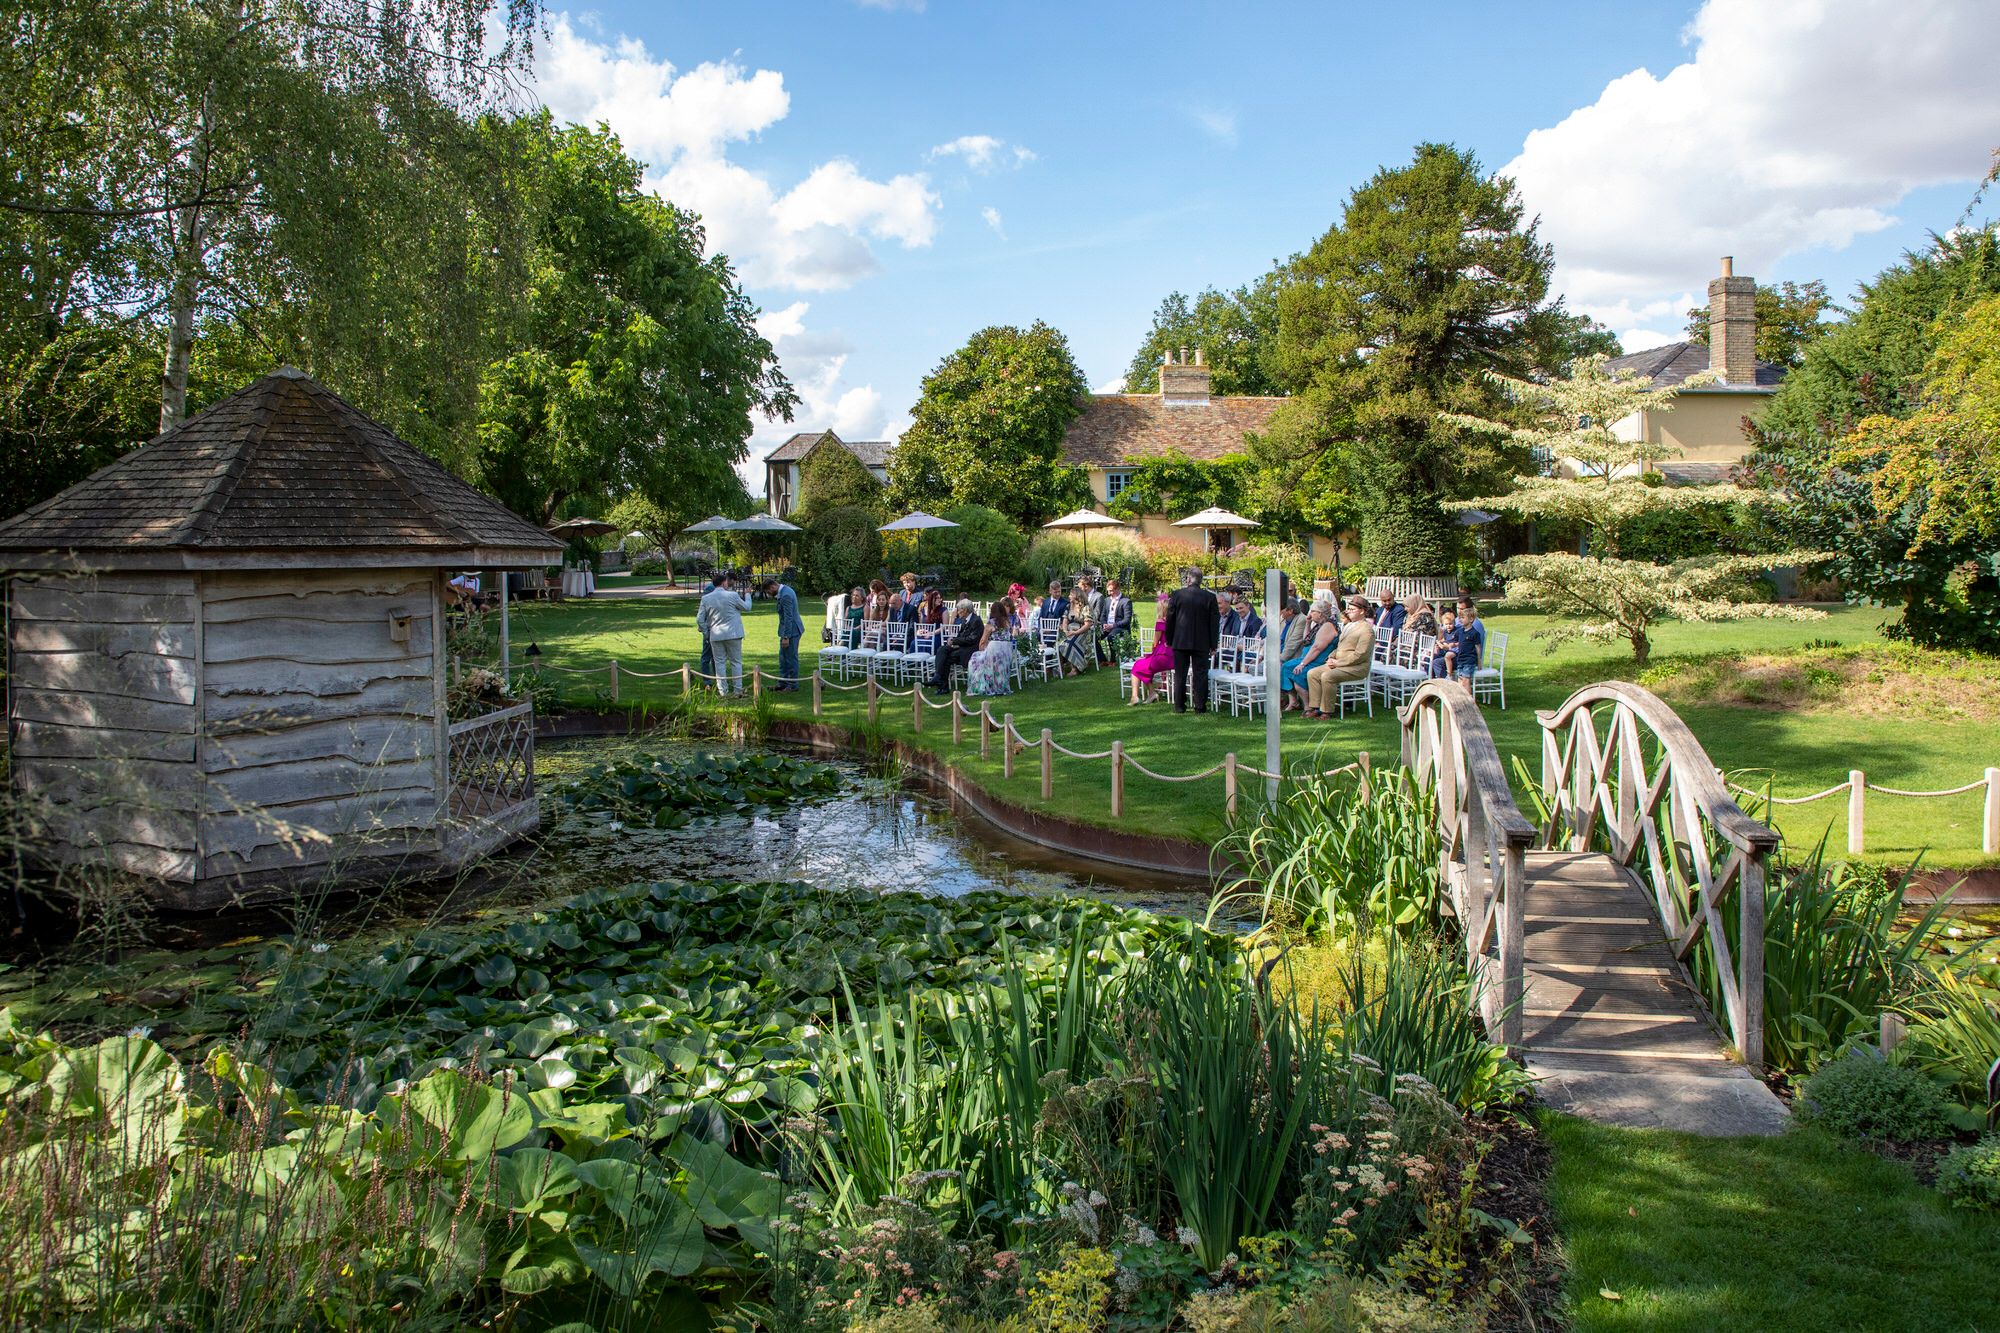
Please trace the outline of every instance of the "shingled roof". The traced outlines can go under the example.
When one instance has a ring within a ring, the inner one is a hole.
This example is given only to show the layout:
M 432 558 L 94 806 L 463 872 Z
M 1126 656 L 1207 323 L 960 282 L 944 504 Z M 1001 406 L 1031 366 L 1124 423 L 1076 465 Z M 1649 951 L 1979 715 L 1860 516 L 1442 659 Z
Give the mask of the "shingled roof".
M 841 439 L 834 431 L 825 431 L 796 433 L 766 456 L 765 463 L 770 464 L 802 461 L 820 442 L 829 440 L 845 448 L 867 467 L 886 467 L 894 447 L 889 441 L 849 441 Z
M 469 485 L 304 373 L 288 367 L 266 376 L 43 503 L 0 524 L 0 564 L 15 568 L 84 565 L 99 569 L 294 566 L 309 552 L 311 565 L 531 566 L 552 562 L 563 545 Z
M 1627 370 L 1650 380 L 1652 388 L 1666 388 L 1682 384 L 1687 378 L 1712 368 L 1709 345 L 1690 341 L 1682 341 L 1610 359 L 1604 364 L 1607 371 Z M 1754 384 L 1714 383 L 1687 390 L 1691 392 L 1773 392 L 1785 376 L 1786 367 L 1760 360 L 1756 364 Z
M 1246 449 L 1245 434 L 1265 431 L 1272 416 L 1285 399 L 1278 397 L 1224 396 L 1193 402 L 1174 402 L 1155 394 L 1091 395 L 1064 435 L 1063 450 L 1065 462 L 1090 466 L 1112 467 L 1176 450 L 1196 459 L 1211 460 Z

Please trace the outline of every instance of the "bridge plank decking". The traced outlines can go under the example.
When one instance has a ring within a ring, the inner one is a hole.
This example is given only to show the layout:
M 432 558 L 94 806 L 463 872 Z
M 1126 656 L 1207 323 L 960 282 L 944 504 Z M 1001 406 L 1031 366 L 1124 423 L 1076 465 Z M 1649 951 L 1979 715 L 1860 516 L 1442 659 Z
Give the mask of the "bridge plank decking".
M 1689 985 L 1665 938 L 1651 902 L 1634 877 L 1602 853 L 1535 851 L 1527 853 L 1524 907 L 1525 980 L 1522 1007 L 1522 1059 L 1539 1080 L 1543 1100 L 1556 1109 L 1611 1123 L 1718 1135 L 1782 1133 L 1789 1116 L 1767 1087 L 1728 1053 L 1700 995 Z

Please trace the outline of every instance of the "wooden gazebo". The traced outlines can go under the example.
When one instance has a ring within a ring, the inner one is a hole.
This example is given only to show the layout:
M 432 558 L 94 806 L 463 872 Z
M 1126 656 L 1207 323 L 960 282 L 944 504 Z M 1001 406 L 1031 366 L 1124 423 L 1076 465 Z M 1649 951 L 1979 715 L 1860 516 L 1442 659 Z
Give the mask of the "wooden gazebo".
M 532 711 L 525 705 L 454 724 L 446 711 L 445 586 L 449 570 L 538 567 L 560 559 L 562 545 L 466 484 L 302 372 L 288 368 L 267 376 L 44 503 L 0 524 L 0 567 L 8 571 L 8 709 L 12 784 L 40 815 L 55 859 L 112 866 L 150 879 L 168 904 L 198 908 L 332 880 L 359 883 L 450 869 L 533 828 Z

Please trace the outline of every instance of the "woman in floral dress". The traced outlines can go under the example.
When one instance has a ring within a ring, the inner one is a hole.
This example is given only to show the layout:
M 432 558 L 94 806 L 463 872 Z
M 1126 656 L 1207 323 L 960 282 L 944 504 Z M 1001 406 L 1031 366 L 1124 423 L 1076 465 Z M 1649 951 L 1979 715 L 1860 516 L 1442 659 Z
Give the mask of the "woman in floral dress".
M 979 646 L 967 666 L 967 694 L 974 696 L 997 696 L 1011 693 L 1017 615 L 1011 598 L 1002 598 L 994 603 Z

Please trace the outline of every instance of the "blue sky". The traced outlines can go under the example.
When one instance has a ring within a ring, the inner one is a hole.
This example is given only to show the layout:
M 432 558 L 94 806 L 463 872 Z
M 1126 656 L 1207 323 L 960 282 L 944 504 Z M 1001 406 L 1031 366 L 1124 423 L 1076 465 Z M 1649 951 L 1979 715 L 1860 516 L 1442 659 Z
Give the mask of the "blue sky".
M 856 439 L 900 430 L 924 372 L 979 326 L 1044 319 L 1064 330 L 1093 386 L 1115 382 L 1166 292 L 1245 282 L 1325 230 L 1354 186 L 1430 138 L 1474 149 L 1490 169 L 1511 168 L 1557 250 L 1559 287 L 1638 348 L 1672 338 L 1724 252 L 1759 280 L 1825 278 L 1840 294 L 1959 217 L 2000 133 L 2000 87 L 1983 60 L 2000 42 L 2000 6 L 1977 0 L 1713 0 L 1695 3 L 1061 4 L 735 0 L 720 4 L 605 4 L 556 12 L 539 55 L 533 92 L 569 119 L 607 120 L 651 168 L 654 188 L 709 219 L 711 242 L 734 259 L 807 403 L 792 426 L 771 422 L 752 441 L 760 453 L 793 429 L 831 426 Z

